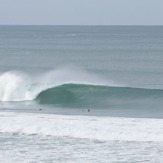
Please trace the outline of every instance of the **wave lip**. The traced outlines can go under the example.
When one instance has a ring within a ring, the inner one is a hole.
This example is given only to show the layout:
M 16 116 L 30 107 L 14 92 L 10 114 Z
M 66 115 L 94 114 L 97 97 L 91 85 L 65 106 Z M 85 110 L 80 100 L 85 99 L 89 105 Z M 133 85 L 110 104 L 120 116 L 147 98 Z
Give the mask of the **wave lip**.
M 29 135 L 33 134 L 45 136 L 69 137 L 76 138 L 82 138 L 98 140 L 103 141 L 133 141 L 142 141 L 146 142 L 151 141 L 157 142 L 159 141 L 163 141 L 163 119 L 150 119 L 128 118 L 118 118 L 86 116 L 77 116 L 55 115 L 23 113 L 8 113 L 2 112 L 4 113 L 0 113 L 0 133 L 10 133 L 25 134 Z

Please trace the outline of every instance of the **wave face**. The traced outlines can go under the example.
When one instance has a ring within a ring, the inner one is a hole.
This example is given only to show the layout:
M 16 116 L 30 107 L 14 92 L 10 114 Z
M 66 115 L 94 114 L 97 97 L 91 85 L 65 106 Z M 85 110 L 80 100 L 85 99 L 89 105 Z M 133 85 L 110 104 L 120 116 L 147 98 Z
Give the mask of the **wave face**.
M 58 105 L 66 107 L 118 107 L 123 105 L 126 106 L 131 106 L 136 103 L 135 107 L 140 106 L 148 105 L 152 106 L 158 104 L 162 101 L 163 97 L 163 90 L 153 89 L 134 88 L 126 87 L 119 87 L 107 86 L 97 85 L 77 84 L 64 84 L 59 86 L 45 90 L 39 93 L 36 99 L 39 103 L 44 104 L 51 104 Z

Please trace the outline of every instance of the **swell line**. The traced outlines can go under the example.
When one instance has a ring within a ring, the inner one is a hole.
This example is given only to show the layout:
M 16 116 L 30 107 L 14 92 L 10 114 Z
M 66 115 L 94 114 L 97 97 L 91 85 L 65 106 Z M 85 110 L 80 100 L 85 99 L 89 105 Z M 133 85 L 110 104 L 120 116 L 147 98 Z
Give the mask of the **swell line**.
M 139 102 L 146 101 L 162 100 L 163 98 L 163 90 L 155 89 L 134 88 L 128 87 L 116 87 L 97 85 L 78 84 L 74 84 L 70 83 L 72 84 L 65 84 L 55 87 L 47 89 L 43 91 L 38 94 L 35 100 L 40 103 L 43 104 L 53 104 L 65 106 L 75 106 L 73 107 L 80 106 L 91 106 L 89 105 L 96 106 L 110 106 L 108 105 L 115 103 L 113 104 L 119 103 L 139 101 Z

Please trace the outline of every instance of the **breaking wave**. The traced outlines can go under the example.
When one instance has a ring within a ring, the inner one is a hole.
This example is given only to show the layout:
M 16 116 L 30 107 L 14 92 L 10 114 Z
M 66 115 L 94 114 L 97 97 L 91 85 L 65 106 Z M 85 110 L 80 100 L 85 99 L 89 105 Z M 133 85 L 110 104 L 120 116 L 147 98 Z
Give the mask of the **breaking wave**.
M 154 105 L 161 106 L 161 102 L 163 98 L 163 90 L 155 89 L 139 88 L 125 87 L 110 85 L 100 84 L 92 82 L 88 75 L 81 75 L 76 78 L 78 79 L 71 79 L 70 76 L 74 76 L 76 75 L 69 72 L 67 79 L 65 76 L 66 73 L 62 71 L 63 75 L 62 77 L 60 71 L 59 71 L 44 75 L 45 76 L 33 79 L 29 78 L 29 76 L 20 72 L 16 72 L 12 71 L 14 72 L 9 72 L 5 73 L 0 76 L 0 102 L 7 101 L 29 101 L 27 100 L 35 101 L 41 104 L 52 105 L 58 105 L 64 107 L 95 107 L 93 108 L 100 107 L 100 108 L 107 107 L 112 107 L 127 106 L 127 105 L 131 106 L 140 107 L 145 105 L 149 107 L 153 107 Z

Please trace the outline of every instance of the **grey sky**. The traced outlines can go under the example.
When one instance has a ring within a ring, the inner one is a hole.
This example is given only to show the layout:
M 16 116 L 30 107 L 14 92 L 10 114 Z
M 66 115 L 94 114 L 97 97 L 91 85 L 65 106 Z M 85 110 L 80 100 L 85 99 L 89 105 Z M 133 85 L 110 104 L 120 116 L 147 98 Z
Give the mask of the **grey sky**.
M 0 0 L 0 24 L 38 24 L 67 25 L 163 25 L 163 0 Z

